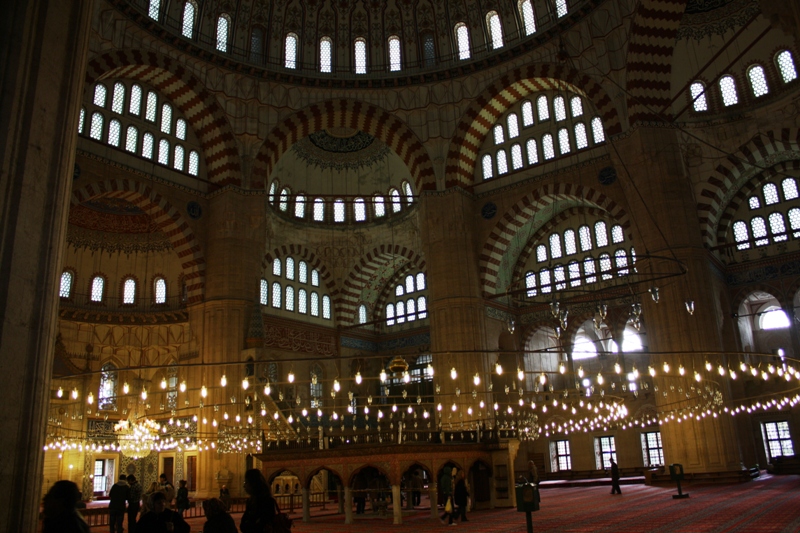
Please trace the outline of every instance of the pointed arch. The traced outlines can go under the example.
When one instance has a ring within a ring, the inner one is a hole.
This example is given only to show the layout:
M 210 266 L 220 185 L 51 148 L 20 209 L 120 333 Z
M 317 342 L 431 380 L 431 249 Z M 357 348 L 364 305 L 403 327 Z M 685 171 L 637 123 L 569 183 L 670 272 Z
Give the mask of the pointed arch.
M 583 96 L 593 103 L 603 121 L 604 128 L 609 136 L 622 132 L 620 116 L 609 95 L 593 78 L 565 66 L 546 64 L 537 64 L 520 68 L 502 77 L 487 88 L 473 102 L 462 117 L 448 151 L 446 170 L 446 187 L 458 186 L 469 187 L 473 181 L 474 170 L 480 147 L 492 127 L 505 112 L 518 101 L 533 93 L 555 89 L 566 89 Z
M 238 151 L 231 126 L 225 113 L 213 94 L 184 66 L 174 59 L 154 52 L 135 50 L 121 50 L 94 57 L 89 61 L 85 77 L 86 90 L 90 90 L 97 81 L 109 78 L 122 78 L 139 80 L 153 86 L 178 107 L 191 125 L 201 145 L 206 164 L 208 180 L 219 185 L 233 184 L 241 186 L 241 169 Z
M 203 252 L 192 229 L 178 210 L 149 185 L 128 179 L 116 179 L 90 183 L 72 192 L 71 205 L 76 205 L 97 198 L 106 197 L 123 199 L 133 204 L 146 213 L 169 239 L 181 262 L 183 278 L 187 285 L 187 303 L 192 304 L 203 300 L 205 287 L 205 272 L 206 264 Z
M 326 128 L 345 127 L 362 131 L 379 139 L 390 147 L 405 163 L 415 181 L 415 189 L 418 191 L 435 189 L 435 177 L 432 162 L 427 151 L 415 133 L 401 120 L 395 115 L 373 105 L 360 101 L 340 99 L 314 104 L 287 117 L 272 130 L 257 154 L 252 174 L 265 182 L 280 158 L 292 145 L 312 133 Z

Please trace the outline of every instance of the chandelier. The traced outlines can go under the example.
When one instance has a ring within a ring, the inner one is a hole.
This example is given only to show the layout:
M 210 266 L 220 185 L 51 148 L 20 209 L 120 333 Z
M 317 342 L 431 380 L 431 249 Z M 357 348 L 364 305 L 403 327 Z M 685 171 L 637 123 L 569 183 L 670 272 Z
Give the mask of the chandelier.
M 158 445 L 160 438 L 161 425 L 153 421 L 146 418 L 140 421 L 134 422 L 133 418 L 119 422 L 113 427 L 118 441 L 118 449 L 124 456 L 136 459 L 140 459 L 146 457 L 154 450 L 160 447 Z

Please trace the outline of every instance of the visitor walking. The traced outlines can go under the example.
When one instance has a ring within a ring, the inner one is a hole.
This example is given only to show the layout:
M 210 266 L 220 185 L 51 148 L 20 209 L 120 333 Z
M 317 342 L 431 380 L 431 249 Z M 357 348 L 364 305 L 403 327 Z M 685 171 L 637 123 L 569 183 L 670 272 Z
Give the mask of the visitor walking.
M 177 492 L 176 502 L 176 506 L 179 513 L 183 516 L 184 511 L 190 507 L 189 494 L 186 480 L 180 480 L 180 486 Z
M 130 474 L 127 478 L 128 483 L 130 488 L 128 498 L 128 527 L 129 533 L 134 533 L 137 520 L 137 516 L 141 507 L 141 501 L 143 488 L 134 475 Z
M 270 492 L 270 488 L 266 480 L 260 470 L 256 469 L 250 469 L 245 472 L 244 480 L 244 488 L 249 497 L 246 503 L 245 511 L 241 519 L 240 526 L 241 533 L 264 533 L 265 527 L 272 524 L 276 514 L 276 502 Z
M 126 514 L 126 506 L 130 492 L 130 488 L 128 484 L 126 475 L 121 475 L 117 483 L 113 485 L 109 492 L 109 529 L 111 533 L 123 533 L 123 521 Z
M 468 506 L 469 494 L 466 484 L 464 470 L 458 472 L 453 496 L 454 502 L 457 507 L 457 511 L 460 522 L 469 521 L 466 516 L 467 506 Z
M 202 506 L 207 520 L 203 527 L 203 533 L 238 533 L 234 520 L 228 513 L 224 503 L 219 498 L 213 498 L 203 501 Z
M 76 484 L 66 480 L 61 480 L 54 483 L 45 496 L 43 502 L 43 510 L 42 533 L 90 533 L 90 528 L 82 516 L 78 511 L 77 506 L 81 499 L 81 494 Z
M 612 458 L 611 463 L 611 473 L 612 485 L 611 494 L 622 494 L 621 491 L 619 482 L 620 478 L 619 468 L 616 462 Z
M 419 470 L 415 470 L 413 474 L 410 482 L 410 486 L 412 491 L 412 506 L 419 506 L 421 502 L 421 494 L 423 487 L 423 481 L 420 475 Z
M 440 520 L 444 525 L 446 516 L 448 519 L 448 525 L 456 525 L 453 521 L 453 514 L 454 514 L 452 494 L 453 488 L 453 468 L 449 466 L 445 466 L 440 477 L 439 486 L 444 502 L 444 513 L 441 517 Z
M 220 489 L 220 499 L 224 505 L 226 511 L 230 511 L 230 492 L 226 485 L 222 485 Z

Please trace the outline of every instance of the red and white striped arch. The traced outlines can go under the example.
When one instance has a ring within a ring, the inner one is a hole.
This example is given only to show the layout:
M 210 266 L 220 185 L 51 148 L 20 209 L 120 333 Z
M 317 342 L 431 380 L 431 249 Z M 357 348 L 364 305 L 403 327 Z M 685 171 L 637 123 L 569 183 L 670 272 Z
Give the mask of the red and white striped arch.
M 397 116 L 371 104 L 354 100 L 339 99 L 314 104 L 287 117 L 271 131 L 257 155 L 253 171 L 253 180 L 265 184 L 281 156 L 295 143 L 313 133 L 328 128 L 343 127 L 362 131 L 379 139 L 391 148 L 406 164 L 415 182 L 415 192 L 435 189 L 435 177 L 432 162 L 425 148 L 415 133 Z
M 95 57 L 89 61 L 85 78 L 86 90 L 102 79 L 119 78 L 139 80 L 154 87 L 170 100 L 183 114 L 193 129 L 201 144 L 206 165 L 208 180 L 219 185 L 241 184 L 241 172 L 239 156 L 234 136 L 226 115 L 216 99 L 187 68 L 174 59 L 157 53 L 137 50 L 120 50 Z
M 536 212 L 546 208 L 556 202 L 571 199 L 598 209 L 622 226 L 627 232 L 630 225 L 629 214 L 615 200 L 593 189 L 579 185 L 567 183 L 547 184 L 541 188 L 526 195 L 507 211 L 497 223 L 485 243 L 479 259 L 479 264 L 483 290 L 486 295 L 496 294 L 498 289 L 505 291 L 505 287 L 497 287 L 500 266 L 515 236 Z
M 126 200 L 146 213 L 169 239 L 181 262 L 184 277 L 186 281 L 189 304 L 202 301 L 204 296 L 206 261 L 193 231 L 184 218 L 163 196 L 148 185 L 134 180 L 124 179 L 116 179 L 90 183 L 72 192 L 71 205 L 76 205 L 97 198 L 107 197 Z
M 518 69 L 500 78 L 477 97 L 464 114 L 449 147 L 446 169 L 446 187 L 459 186 L 467 188 L 471 186 L 474 180 L 474 171 L 479 153 L 479 149 L 492 127 L 502 115 L 518 101 L 533 93 L 556 89 L 566 89 L 585 96 L 592 104 L 601 118 L 606 132 L 611 135 L 621 132 L 621 124 L 619 115 L 610 98 L 603 88 L 593 79 L 565 66 L 546 64 L 537 64 Z

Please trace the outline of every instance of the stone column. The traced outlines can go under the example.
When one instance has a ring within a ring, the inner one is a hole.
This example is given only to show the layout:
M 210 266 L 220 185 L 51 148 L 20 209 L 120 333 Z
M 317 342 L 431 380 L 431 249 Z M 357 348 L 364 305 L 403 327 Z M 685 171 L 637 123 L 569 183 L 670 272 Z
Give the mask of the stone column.
M 310 522 L 310 504 L 309 489 L 305 487 L 301 488 L 302 502 L 302 518 L 303 522 Z
M 430 483 L 428 488 L 429 492 L 430 506 L 431 514 L 431 518 L 435 520 L 439 520 L 438 509 L 438 487 L 436 483 Z
M 393 525 L 398 525 L 402 524 L 402 500 L 400 486 L 398 485 L 391 485 L 392 495 L 393 519 Z
M 0 437 L 0 531 L 36 531 L 41 490 L 44 447 L 54 347 L 57 328 L 58 293 L 76 148 L 78 118 L 87 62 L 89 29 L 93 1 L 30 0 L 23 2 L 4 2 L 0 19 L 0 155 L 0 314 L 0 368 L 5 379 L 15 386 L 0 388 L 0 403 L 3 407 Z
M 337 510 L 338 514 L 344 514 L 345 510 L 344 501 L 344 497 L 343 488 L 341 484 L 337 484 Z
M 345 486 L 344 491 L 344 502 L 345 524 L 353 524 L 353 505 L 352 490 L 349 486 Z

